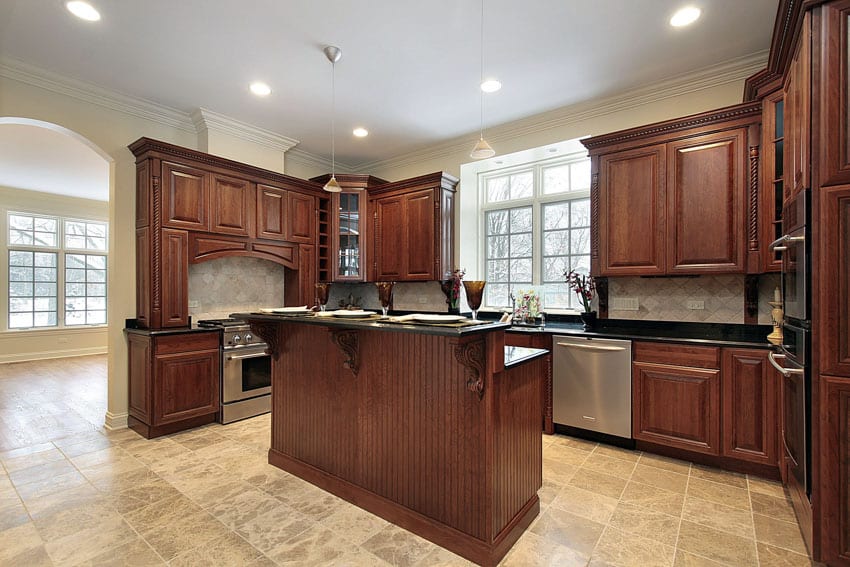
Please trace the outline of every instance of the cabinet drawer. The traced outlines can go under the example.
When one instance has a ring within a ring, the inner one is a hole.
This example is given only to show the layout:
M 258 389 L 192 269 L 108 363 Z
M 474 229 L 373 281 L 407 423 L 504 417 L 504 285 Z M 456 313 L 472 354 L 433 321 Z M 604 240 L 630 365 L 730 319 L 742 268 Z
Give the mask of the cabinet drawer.
M 720 349 L 716 347 L 690 346 L 675 344 L 642 342 L 634 341 L 632 349 L 634 362 L 642 362 L 710 369 L 720 369 Z
M 214 349 L 218 349 L 220 342 L 220 331 L 212 331 L 208 332 L 199 332 L 161 336 L 156 338 L 156 344 L 155 353 L 158 355 L 165 354 Z
M 545 333 L 535 332 L 505 332 L 505 346 L 515 346 L 519 347 L 552 349 L 552 340 L 551 335 Z

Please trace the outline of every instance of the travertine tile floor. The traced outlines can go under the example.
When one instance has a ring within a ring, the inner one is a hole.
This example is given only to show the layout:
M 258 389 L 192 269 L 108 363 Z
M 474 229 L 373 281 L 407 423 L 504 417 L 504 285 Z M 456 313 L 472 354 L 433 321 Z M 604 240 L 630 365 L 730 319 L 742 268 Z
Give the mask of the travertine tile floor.
M 110 432 L 96 428 L 0 452 L 0 565 L 166 565 L 178 566 L 369 565 L 433 566 L 469 564 L 459 557 L 267 464 L 268 415 L 225 426 L 217 424 L 155 440 L 146 440 L 129 430 Z M 810 565 L 792 510 L 780 484 L 560 436 L 543 436 L 544 485 L 540 492 L 541 514 L 504 560 L 503 566 L 558 565 L 687 566 Z M 0 370 L 0 416 L 7 418 L 16 408 L 2 399 L 10 380 L 26 378 L 26 365 L 14 372 Z

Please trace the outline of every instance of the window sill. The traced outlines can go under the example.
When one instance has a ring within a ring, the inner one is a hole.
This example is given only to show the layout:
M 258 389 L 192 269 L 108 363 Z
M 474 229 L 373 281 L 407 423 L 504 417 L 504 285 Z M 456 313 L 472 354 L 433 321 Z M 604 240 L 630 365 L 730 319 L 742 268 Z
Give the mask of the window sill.
M 38 328 L 16 329 L 8 329 L 0 331 L 0 334 L 8 334 L 6 335 L 18 334 L 32 336 L 49 336 L 58 333 L 85 334 L 102 332 L 108 330 L 108 325 L 89 325 L 83 326 Z

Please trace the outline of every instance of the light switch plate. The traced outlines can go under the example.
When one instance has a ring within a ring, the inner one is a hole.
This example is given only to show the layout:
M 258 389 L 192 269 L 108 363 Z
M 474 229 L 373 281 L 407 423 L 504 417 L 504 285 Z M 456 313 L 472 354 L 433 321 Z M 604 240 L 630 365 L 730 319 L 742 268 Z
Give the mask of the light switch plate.
M 686 307 L 691 310 L 705 310 L 705 305 L 704 300 L 687 300 Z

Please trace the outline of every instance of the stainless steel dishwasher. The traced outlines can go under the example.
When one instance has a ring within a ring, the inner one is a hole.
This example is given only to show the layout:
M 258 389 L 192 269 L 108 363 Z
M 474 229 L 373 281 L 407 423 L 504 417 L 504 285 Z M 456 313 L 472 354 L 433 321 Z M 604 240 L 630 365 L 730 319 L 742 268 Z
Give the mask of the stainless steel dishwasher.
M 558 424 L 579 428 L 630 439 L 632 435 L 631 386 L 631 341 L 555 335 L 553 339 L 553 421 Z

